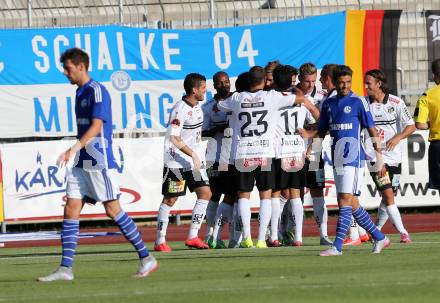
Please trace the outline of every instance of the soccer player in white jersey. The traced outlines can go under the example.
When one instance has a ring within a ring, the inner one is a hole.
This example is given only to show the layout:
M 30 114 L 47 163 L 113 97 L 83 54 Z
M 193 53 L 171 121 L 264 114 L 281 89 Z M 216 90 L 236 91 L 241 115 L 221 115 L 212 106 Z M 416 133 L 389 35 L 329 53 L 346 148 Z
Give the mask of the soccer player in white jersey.
M 210 248 L 225 248 L 225 244 L 220 237 L 224 225 L 232 221 L 234 203 L 236 200 L 236 192 L 231 173 L 229 169 L 230 153 L 230 147 L 224 145 L 231 142 L 225 138 L 225 131 L 228 126 L 228 114 L 219 110 L 217 105 L 231 95 L 230 88 L 230 79 L 226 72 L 221 71 L 214 74 L 213 79 L 213 83 L 216 93 L 212 99 L 202 105 L 204 117 L 202 131 L 202 136 L 209 138 L 206 154 L 207 169 L 212 196 L 208 204 L 206 216 L 207 220 L 207 234 L 205 239 Z M 223 202 L 218 205 L 222 194 L 224 194 Z
M 54 273 L 37 279 L 42 282 L 49 282 L 59 280 L 74 280 L 72 268 L 75 251 L 78 243 L 80 213 L 85 203 L 91 203 L 102 202 L 107 215 L 114 220 L 127 240 L 131 242 L 139 256 L 141 262 L 135 277 L 144 277 L 158 268 L 158 264 L 154 257 L 150 255 L 143 242 L 137 227 L 131 218 L 122 210 L 118 199 L 120 195 L 116 166 L 112 150 L 112 115 L 110 95 L 104 86 L 90 78 L 88 70 L 90 60 L 88 54 L 78 48 L 65 50 L 60 59 L 64 69 L 64 75 L 69 79 L 70 83 L 78 86 L 75 102 L 75 110 L 78 134 L 77 135 L 78 141 L 58 158 L 58 165 L 64 166 L 71 158 L 75 157 L 74 167 L 67 172 L 67 200 L 64 211 L 63 229 L 61 233 L 62 251 L 62 259 L 59 267 Z
M 313 148 L 309 148 L 307 154 L 306 167 L 307 183 L 313 202 L 313 210 L 315 220 L 319 228 L 321 245 L 330 245 L 331 243 L 328 237 L 327 230 L 327 210 L 325 203 L 323 190 L 325 185 L 325 180 L 324 163 L 322 157 L 321 151 L 314 151 Z M 299 70 L 299 82 L 297 86 L 305 95 L 305 96 L 310 98 L 318 109 L 321 109 L 322 102 L 326 95 L 326 92 L 318 89 L 315 84 L 317 79 L 317 67 L 312 63 L 303 63 Z M 295 203 L 293 203 L 295 216 L 295 226 L 302 226 L 303 205 L 300 200 L 295 200 Z M 306 140 L 307 145 L 311 144 L 313 140 Z M 310 125 L 306 127 L 316 127 L 311 125 Z
M 166 244 L 166 232 L 169 220 L 169 213 L 179 196 L 184 196 L 187 187 L 197 195 L 197 200 L 192 212 L 192 220 L 185 245 L 192 248 L 207 249 L 208 245 L 198 237 L 198 232 L 205 216 L 208 203 L 211 197 L 211 192 L 205 166 L 205 151 L 201 143 L 203 119 L 203 112 L 199 102 L 203 101 L 206 90 L 206 80 L 204 76 L 196 73 L 186 75 L 184 82 L 185 96 L 173 106 L 165 136 L 164 153 L 164 163 L 162 193 L 164 197 L 159 209 L 157 223 L 157 235 L 154 250 L 168 252 L 172 249 Z
M 319 256 L 338 256 L 342 254 L 343 241 L 348 230 L 352 214 L 360 226 L 367 230 L 372 236 L 374 240 L 373 253 L 380 253 L 382 249 L 390 245 L 389 239 L 375 226 L 367 212 L 360 206 L 358 198 L 360 192 L 364 169 L 365 155 L 361 140 L 361 132 L 365 127 L 372 138 L 376 138 L 377 134 L 367 101 L 362 97 L 357 96 L 351 91 L 352 77 L 352 71 L 348 66 L 338 65 L 333 72 L 333 81 L 336 85 L 337 95 L 333 97 L 326 99 L 322 105 L 318 131 L 321 139 L 329 131 L 332 138 L 332 144 L 331 148 L 339 211 L 335 240 L 329 249 L 321 252 Z M 375 140 L 373 144 L 376 154 L 376 170 L 381 178 L 385 175 L 380 147 Z
M 232 151 L 235 156 L 236 183 L 238 192 L 238 201 L 239 213 L 243 229 L 243 240 L 240 247 L 248 248 L 253 247 L 250 224 L 251 214 L 249 202 L 250 195 L 255 183 L 260 193 L 260 227 L 256 247 L 266 247 L 265 238 L 271 215 L 271 192 L 274 185 L 273 163 L 274 151 L 273 143 L 275 132 L 275 122 L 278 118 L 278 110 L 283 107 L 301 103 L 305 100 L 301 93 L 285 95 L 274 90 L 264 91 L 265 83 L 265 70 L 259 66 L 254 66 L 249 71 L 249 84 L 250 88 L 249 92 L 236 93 L 226 100 L 218 104 L 220 110 L 232 113 L 231 120 L 233 127 L 233 134 Z
M 386 75 L 380 70 L 374 69 L 367 72 L 364 79 L 371 111 L 381 143 L 383 152 L 383 158 L 387 172 L 381 179 L 375 171 L 370 173 L 376 185 L 382 196 L 382 200 L 378 210 L 378 215 L 376 224 L 380 230 L 389 217 L 401 236 L 400 243 L 410 243 L 411 241 L 408 233 L 403 224 L 400 213 L 395 203 L 395 194 L 399 186 L 401 171 L 401 146 L 400 141 L 411 135 L 415 130 L 415 124 L 403 100 L 389 93 L 388 89 Z M 367 152 L 370 157 L 370 161 L 375 162 L 374 154 L 367 148 Z
M 274 143 L 275 151 L 275 186 L 272 192 L 272 206 L 271 229 L 270 237 L 266 242 L 268 247 L 278 247 L 281 245 L 278 239 L 278 223 L 280 208 L 280 198 L 281 190 L 287 190 L 290 198 L 290 203 L 299 199 L 301 202 L 301 191 L 305 185 L 305 178 L 306 176 L 304 168 L 305 154 L 305 143 L 298 130 L 303 128 L 305 120 L 312 125 L 319 117 L 319 111 L 307 97 L 301 105 L 292 105 L 279 109 L 279 115 Z M 277 90 L 286 94 L 292 94 L 292 77 L 298 72 L 295 68 L 285 65 L 279 65 L 274 70 L 273 75 L 275 86 Z M 295 228 L 295 246 L 302 246 L 302 236 L 301 227 Z M 292 204 L 291 210 L 294 209 Z

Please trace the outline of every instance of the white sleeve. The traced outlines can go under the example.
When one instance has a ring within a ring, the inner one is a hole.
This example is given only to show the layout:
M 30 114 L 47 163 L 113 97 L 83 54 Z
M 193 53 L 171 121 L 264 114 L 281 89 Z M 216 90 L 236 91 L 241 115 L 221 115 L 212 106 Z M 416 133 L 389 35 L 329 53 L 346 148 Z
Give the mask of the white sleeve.
M 403 100 L 401 100 L 398 106 L 397 119 L 401 121 L 399 121 L 402 127 L 405 127 L 409 125 L 413 125 L 415 124 Z
M 278 110 L 284 107 L 294 106 L 295 105 L 296 95 L 294 94 L 281 93 L 273 90 L 269 93 L 271 93 L 271 100 L 273 100 L 273 104 L 277 106 L 276 110 Z
M 176 106 L 171 113 L 169 123 L 167 129 L 168 130 L 170 135 L 173 136 L 180 136 L 186 118 L 186 114 L 184 110 L 183 111 L 181 106 Z
M 305 114 L 305 120 L 309 125 L 311 124 L 315 124 L 317 122 L 313 117 L 313 116 L 309 110 L 303 106 L 302 107 L 304 108 Z
M 219 101 L 217 106 L 220 111 L 224 112 L 228 112 L 233 111 L 234 105 L 234 104 L 236 101 L 239 93 L 234 93 L 234 94 L 230 96 L 230 97 L 220 102 Z

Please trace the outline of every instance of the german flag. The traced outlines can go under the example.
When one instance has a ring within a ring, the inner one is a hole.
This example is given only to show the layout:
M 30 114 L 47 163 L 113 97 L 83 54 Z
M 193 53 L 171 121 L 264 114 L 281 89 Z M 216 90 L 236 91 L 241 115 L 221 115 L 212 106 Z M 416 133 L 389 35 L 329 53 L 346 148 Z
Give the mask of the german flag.
M 386 74 L 391 91 L 397 92 L 396 66 L 397 52 L 397 40 L 401 10 L 356 10 L 354 11 L 347 11 L 346 18 L 345 39 L 345 64 L 349 66 L 353 69 L 353 83 L 352 90 L 360 95 L 365 95 L 363 80 L 363 76 L 368 70 L 375 69 L 381 69 Z

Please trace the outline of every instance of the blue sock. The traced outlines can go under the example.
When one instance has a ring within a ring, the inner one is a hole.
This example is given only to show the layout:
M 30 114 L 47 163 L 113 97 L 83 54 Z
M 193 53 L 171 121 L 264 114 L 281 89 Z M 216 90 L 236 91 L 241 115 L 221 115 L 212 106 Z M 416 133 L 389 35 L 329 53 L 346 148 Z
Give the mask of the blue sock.
M 350 226 L 351 220 L 352 211 L 352 207 L 350 206 L 344 206 L 339 209 L 339 214 L 337 224 L 336 232 L 336 236 L 333 244 L 336 248 L 338 251 L 342 251 L 343 243 L 346 234 Z
M 364 208 L 360 206 L 359 208 L 354 211 L 353 212 L 353 216 L 359 225 L 372 235 L 373 239 L 378 241 L 382 240 L 386 237 L 385 236 L 377 227 L 372 221 L 369 215 L 365 210 Z
M 137 227 L 132 220 L 125 212 L 121 210 L 121 211 L 114 219 L 114 220 L 125 237 L 135 248 L 140 258 L 148 257 L 149 253 L 143 242 L 142 238 Z
M 72 267 L 73 263 L 74 254 L 78 243 L 79 227 L 79 220 L 64 219 L 63 222 L 63 228 L 61 233 L 62 249 L 62 255 L 61 266 Z

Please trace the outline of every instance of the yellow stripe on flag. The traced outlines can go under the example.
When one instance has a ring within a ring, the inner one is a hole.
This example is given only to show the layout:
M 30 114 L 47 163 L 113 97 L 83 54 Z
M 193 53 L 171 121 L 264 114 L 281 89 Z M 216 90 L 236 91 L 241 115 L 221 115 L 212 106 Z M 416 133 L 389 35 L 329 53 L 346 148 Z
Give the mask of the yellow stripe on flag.
M 345 50 L 345 64 L 349 66 L 353 70 L 352 87 L 352 91 L 361 96 L 363 96 L 363 47 L 364 22 L 366 13 L 365 10 L 348 10 L 346 17 Z

